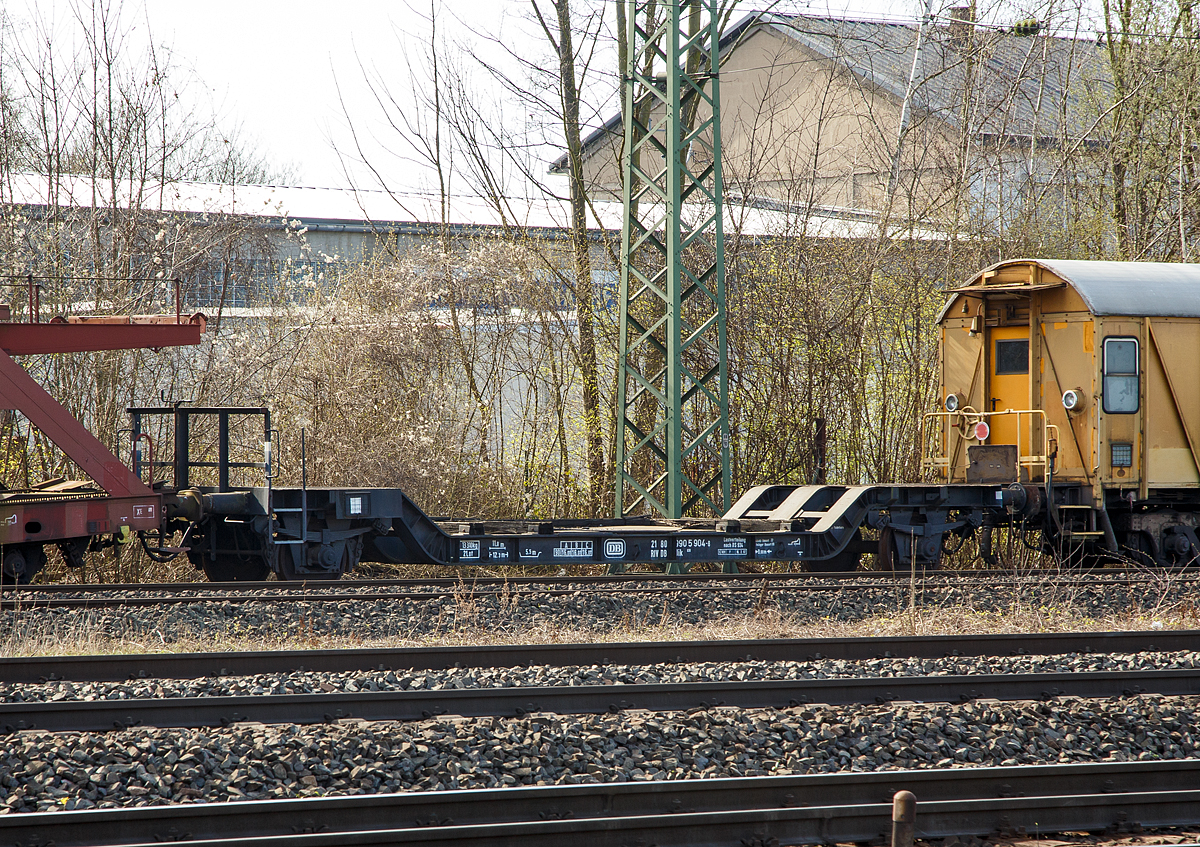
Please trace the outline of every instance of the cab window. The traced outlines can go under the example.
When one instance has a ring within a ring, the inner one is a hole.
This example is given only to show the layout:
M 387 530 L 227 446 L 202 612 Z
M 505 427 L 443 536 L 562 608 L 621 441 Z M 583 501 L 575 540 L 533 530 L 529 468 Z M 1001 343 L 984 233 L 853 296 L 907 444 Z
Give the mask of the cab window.
M 1012 340 L 996 340 L 995 345 L 995 373 L 999 375 L 1012 374 L 1027 374 L 1029 370 L 1029 339 L 1014 339 Z
M 1138 361 L 1138 340 L 1133 338 L 1109 337 L 1104 340 L 1103 351 L 1103 408 L 1106 413 L 1125 414 L 1138 412 L 1140 391 Z

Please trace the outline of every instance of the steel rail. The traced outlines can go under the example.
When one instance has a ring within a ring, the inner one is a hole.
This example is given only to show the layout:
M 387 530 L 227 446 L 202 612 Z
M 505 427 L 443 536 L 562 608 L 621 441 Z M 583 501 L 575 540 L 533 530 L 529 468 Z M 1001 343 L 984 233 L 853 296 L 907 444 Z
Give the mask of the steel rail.
M 818 844 L 876 841 L 887 835 L 891 827 L 892 802 L 855 806 L 831 806 L 796 809 L 759 809 L 698 813 L 432 827 L 192 841 L 198 847 L 364 847 L 368 845 L 470 845 L 474 847 L 591 847 L 651 843 L 657 847 L 731 847 L 735 845 Z M 1200 821 L 1200 791 L 1170 791 L 1166 792 L 1033 797 L 918 803 L 915 837 L 926 840 L 957 835 L 985 835 L 996 831 L 1038 833 L 1117 830 L 1133 816 L 1145 827 L 1181 826 Z
M 18 683 L 62 679 L 77 681 L 118 681 L 135 678 L 184 679 L 235 675 L 239 676 L 300 671 L 343 672 L 366 670 L 439 670 L 458 667 L 574 666 L 751 661 L 856 660 L 883 658 L 940 658 L 950 656 L 990 656 L 1200 651 L 1200 630 L 1163 630 L 1157 631 L 867 637 L 521 645 L 500 645 L 237 652 L 172 653 L 115 655 L 0 657 L 0 682 Z
M 871 772 L 467 790 L 158 806 L 0 816 L 0 844 L 54 844 L 58 847 L 269 837 L 294 834 L 297 829 L 329 833 L 408 827 L 461 827 L 545 820 L 576 820 L 673 815 L 683 813 L 867 806 L 890 803 L 892 793 L 903 788 L 918 794 L 918 825 L 925 828 L 928 804 L 940 801 L 971 802 L 1024 795 L 1039 797 L 1070 790 L 1074 795 L 1104 795 L 1111 800 L 1136 792 L 1200 791 L 1200 771 L 1195 760 Z M 837 841 L 868 841 L 840 835 L 863 835 L 861 831 L 839 834 Z M 1064 829 L 1092 828 L 1066 825 Z
M 697 708 L 782 708 L 815 703 L 835 705 L 899 702 L 966 702 L 977 699 L 1014 700 L 1048 700 L 1056 697 L 1107 698 L 1139 694 L 1200 695 L 1200 669 L 1143 671 L 787 680 L 586 686 L 559 686 L 307 694 L 161 698 L 87 701 L 42 701 L 0 704 L 0 728 L 11 732 L 32 729 L 43 731 L 99 731 L 140 726 L 175 727 L 214 727 L 249 721 L 270 724 L 320 724 L 352 719 L 410 721 L 445 715 L 465 717 L 616 713 L 628 710 L 685 711 Z
M 801 582 L 811 580 L 847 581 L 862 579 L 883 582 L 906 582 L 912 577 L 908 571 L 857 570 L 845 572 L 816 571 L 812 572 L 786 571 L 729 574 L 717 572 L 707 573 L 667 574 L 660 572 L 629 572 L 617 575 L 521 576 L 482 576 L 466 574 L 450 577 L 411 579 L 364 579 L 240 582 L 100 583 L 5 584 L 0 589 L 5 594 L 70 592 L 75 591 L 247 591 L 267 589 L 306 591 L 328 589 L 370 587 L 449 587 L 465 585 L 592 584 L 623 584 L 649 581 L 674 583 L 701 582 L 756 582 L 764 580 L 791 579 Z M 919 576 L 925 580 L 964 577 L 985 579 L 1005 577 L 1036 580 L 1051 577 L 1132 577 L 1143 579 L 1183 578 L 1200 580 L 1200 570 L 1188 567 L 1131 568 L 1104 568 L 1090 571 L 1059 568 L 1035 569 L 1015 572 L 1011 569 L 944 569 L 919 571 Z

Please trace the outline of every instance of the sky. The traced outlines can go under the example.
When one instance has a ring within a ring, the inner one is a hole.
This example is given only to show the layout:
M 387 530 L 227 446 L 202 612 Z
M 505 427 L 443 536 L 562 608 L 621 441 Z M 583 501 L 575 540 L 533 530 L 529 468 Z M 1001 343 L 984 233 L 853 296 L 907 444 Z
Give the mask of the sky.
M 201 108 L 215 109 L 223 127 L 236 127 L 241 138 L 263 151 L 271 162 L 290 167 L 295 184 L 328 187 L 373 187 L 371 173 L 355 165 L 346 112 L 361 137 L 376 140 L 372 159 L 381 164 L 392 184 L 415 190 L 428 185 L 428 174 L 385 151 L 384 145 L 394 145 L 395 136 L 383 121 L 363 74 L 364 66 L 386 79 L 398 99 L 411 96 L 406 52 L 417 61 L 428 36 L 428 0 L 354 0 L 344 3 L 291 0 L 287 4 L 265 0 L 207 0 L 203 3 L 183 3 L 178 0 L 124 0 L 123 17 L 140 35 L 149 30 L 157 44 L 169 47 L 176 64 L 193 72 L 199 85 L 190 92 Z M 439 0 L 441 33 L 462 43 L 468 53 L 520 74 L 519 65 L 503 47 L 530 59 L 546 52 L 524 0 Z M 923 5 L 916 0 L 788 0 L 787 10 L 804 9 L 858 17 L 915 18 Z M 69 17 L 71 2 L 86 4 L 90 0 L 35 0 L 39 14 Z M 34 0 L 0 0 L 0 7 L 30 15 Z M 746 12 L 762 4 L 743 3 Z
M 181 3 L 176 0 L 144 0 L 150 28 L 160 40 L 173 45 L 177 61 L 193 68 L 225 121 L 239 125 L 247 137 L 259 139 L 273 160 L 292 166 L 300 184 L 328 187 L 349 187 L 339 147 L 352 157 L 352 147 L 346 127 L 346 112 L 370 135 L 383 136 L 385 128 L 377 126 L 378 108 L 365 82 L 363 68 L 374 69 L 404 92 L 409 74 L 403 50 L 417 50 L 428 25 L 401 2 L 380 0 L 339 3 L 292 0 L 286 4 L 261 0 L 207 0 L 203 3 Z M 446 5 L 474 8 L 470 18 L 497 32 L 503 29 L 500 3 L 477 0 Z M 351 174 L 360 180 L 368 176 Z

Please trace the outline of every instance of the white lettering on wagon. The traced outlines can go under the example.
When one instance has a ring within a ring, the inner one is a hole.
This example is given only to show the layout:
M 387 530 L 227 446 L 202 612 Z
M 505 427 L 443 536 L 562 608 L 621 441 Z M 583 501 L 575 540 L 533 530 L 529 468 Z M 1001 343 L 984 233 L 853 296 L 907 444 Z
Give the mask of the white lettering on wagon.
M 593 550 L 593 542 L 589 540 L 565 540 L 559 542 L 552 552 L 553 558 L 592 558 Z
M 720 547 L 717 552 L 718 557 L 731 558 L 743 558 L 748 555 L 747 542 L 746 538 L 741 537 L 723 539 Z

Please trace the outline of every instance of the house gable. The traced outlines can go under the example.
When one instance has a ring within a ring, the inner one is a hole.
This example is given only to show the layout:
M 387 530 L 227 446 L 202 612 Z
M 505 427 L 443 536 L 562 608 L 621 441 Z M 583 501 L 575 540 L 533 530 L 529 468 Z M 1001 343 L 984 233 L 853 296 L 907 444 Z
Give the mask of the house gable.
M 732 195 L 825 210 L 879 210 L 884 203 L 917 34 L 915 26 L 802 16 L 752 15 L 732 27 L 722 41 L 721 81 L 723 162 L 726 191 Z M 1102 76 L 1100 54 L 1092 42 L 1053 38 L 1030 39 L 968 29 L 967 43 L 945 26 L 928 32 L 912 92 L 912 113 L 897 177 L 914 215 L 936 217 L 947 185 L 959 176 L 963 126 L 976 149 L 989 149 L 1018 163 L 1023 148 L 1048 148 L 1077 139 L 1091 127 L 1080 116 L 1088 92 Z M 621 120 L 618 114 L 585 140 L 585 182 L 602 197 L 621 199 Z M 1011 163 L 1001 163 L 996 171 L 1016 179 L 1029 176 Z M 973 86 L 970 108 L 964 108 L 963 92 Z M 562 173 L 564 157 L 551 170 Z

